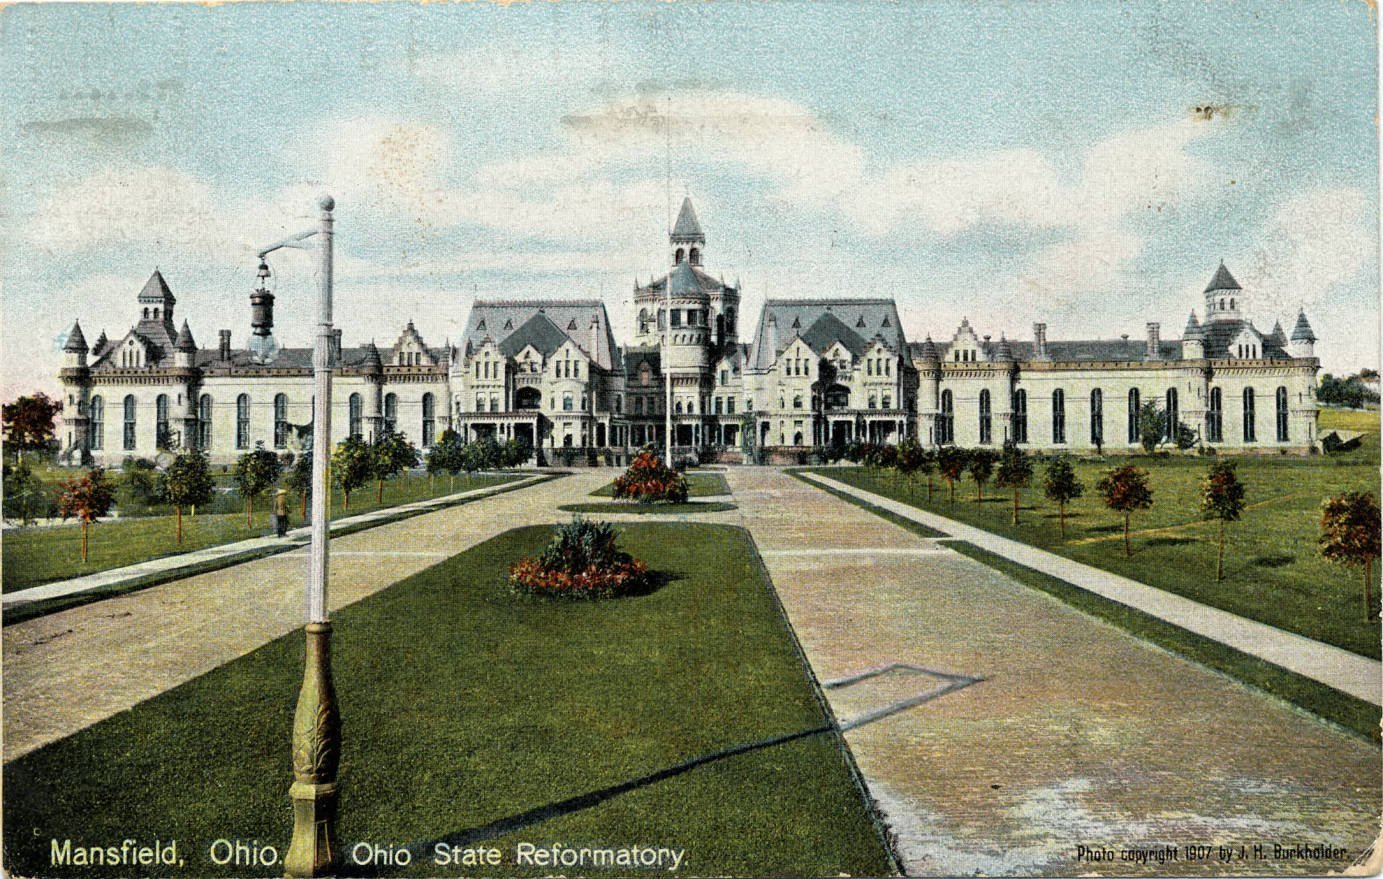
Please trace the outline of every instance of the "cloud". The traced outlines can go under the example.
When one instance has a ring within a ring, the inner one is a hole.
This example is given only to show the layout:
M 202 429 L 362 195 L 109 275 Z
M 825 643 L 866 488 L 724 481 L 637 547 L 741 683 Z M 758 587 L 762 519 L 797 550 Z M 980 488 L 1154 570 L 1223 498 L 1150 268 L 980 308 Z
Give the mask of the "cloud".
M 1275 312 L 1290 312 L 1303 305 L 1320 302 L 1332 289 L 1358 281 L 1377 258 L 1377 241 L 1368 209 L 1368 198 L 1361 189 L 1349 187 L 1319 187 L 1296 194 L 1280 206 L 1260 236 L 1261 245 L 1254 254 L 1242 280 L 1257 292 L 1261 302 Z

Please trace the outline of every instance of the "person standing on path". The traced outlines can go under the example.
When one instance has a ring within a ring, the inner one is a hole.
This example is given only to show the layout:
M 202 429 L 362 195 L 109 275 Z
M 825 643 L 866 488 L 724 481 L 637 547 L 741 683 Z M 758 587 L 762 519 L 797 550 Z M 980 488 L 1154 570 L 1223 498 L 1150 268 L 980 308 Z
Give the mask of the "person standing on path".
M 280 488 L 275 495 L 273 511 L 271 518 L 274 532 L 277 537 L 284 537 L 288 528 L 288 506 L 287 502 L 288 494 L 287 490 Z

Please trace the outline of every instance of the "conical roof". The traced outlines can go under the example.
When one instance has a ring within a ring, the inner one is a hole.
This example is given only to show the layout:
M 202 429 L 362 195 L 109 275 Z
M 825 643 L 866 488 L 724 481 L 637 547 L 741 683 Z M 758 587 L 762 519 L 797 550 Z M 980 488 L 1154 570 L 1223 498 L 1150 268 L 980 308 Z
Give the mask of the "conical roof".
M 165 301 L 175 303 L 175 299 L 159 269 L 156 268 L 138 295 L 139 301 Z
M 383 371 L 383 364 L 378 349 L 372 339 L 365 349 L 366 358 L 363 365 L 372 370 Z
M 1205 337 L 1204 329 L 1198 320 L 1194 311 L 1192 311 L 1189 316 L 1185 329 L 1183 333 L 1183 338 L 1187 340 L 1203 340 Z
M 1221 262 L 1214 276 L 1206 288 L 1204 292 L 1208 293 L 1213 291 L 1226 290 L 1241 290 L 1242 288 L 1229 271 L 1223 262 Z
M 185 319 L 175 342 L 175 349 L 181 352 L 195 352 L 197 348 L 188 323 Z
M 106 332 L 102 329 L 92 349 L 94 352 L 98 352 L 108 345 L 108 340 Z
M 922 359 L 931 362 L 939 362 L 939 353 L 930 335 L 927 335 L 921 346 L 919 354 Z
M 689 196 L 684 199 L 671 234 L 672 239 L 704 240 L 704 235 Z
M 1312 342 L 1317 340 L 1303 310 L 1300 311 L 1295 325 L 1291 335 L 1291 341 L 1296 342 L 1301 341 Z
M 1001 338 L 997 346 L 994 359 L 1000 362 L 1012 362 L 1014 359 L 1012 349 L 1005 336 L 1001 334 Z
M 69 333 L 63 351 L 70 352 L 86 353 L 88 348 L 81 329 L 79 321 L 74 321 L 74 325 Z
M 1268 340 L 1280 346 L 1284 346 L 1287 342 L 1287 337 L 1280 320 L 1275 321 L 1273 329 L 1269 335 Z

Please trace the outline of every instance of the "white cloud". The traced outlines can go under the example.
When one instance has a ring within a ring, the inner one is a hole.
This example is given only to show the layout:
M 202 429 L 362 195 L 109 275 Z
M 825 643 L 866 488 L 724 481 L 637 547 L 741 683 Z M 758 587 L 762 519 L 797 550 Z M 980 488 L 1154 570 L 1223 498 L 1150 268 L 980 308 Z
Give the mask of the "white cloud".
M 1138 236 L 1112 226 L 1083 229 L 1069 240 L 1038 250 L 1018 279 L 1024 292 L 1041 296 L 1047 305 L 1068 303 L 1088 294 L 1118 290 L 1126 283 L 1125 269 L 1142 251 L 1142 239 Z
M 1281 205 L 1260 236 L 1261 245 L 1240 279 L 1257 292 L 1260 302 L 1274 312 L 1294 312 L 1297 307 L 1320 302 L 1333 288 L 1356 281 L 1377 256 L 1377 241 L 1365 194 L 1361 189 L 1346 187 L 1319 187 L 1297 194 Z

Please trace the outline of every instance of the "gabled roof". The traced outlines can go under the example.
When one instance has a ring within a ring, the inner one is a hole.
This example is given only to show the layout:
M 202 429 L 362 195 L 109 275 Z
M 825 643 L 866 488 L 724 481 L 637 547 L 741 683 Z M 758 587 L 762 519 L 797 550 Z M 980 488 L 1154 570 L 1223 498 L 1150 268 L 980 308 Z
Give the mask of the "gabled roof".
M 528 347 L 531 346 L 545 357 L 549 356 L 567 342 L 569 336 L 559 328 L 544 313 L 536 313 L 499 343 L 500 352 L 511 359 Z
M 704 235 L 693 207 L 689 196 L 684 199 L 671 234 L 672 239 L 676 240 L 680 239 L 691 241 L 695 240 L 704 241 Z
M 801 336 L 802 340 L 818 355 L 822 354 L 837 341 L 850 351 L 852 355 L 859 356 L 867 349 L 868 343 L 856 332 L 848 327 L 832 313 L 823 313 Z
M 1223 262 L 1221 262 L 1214 276 L 1205 289 L 1206 293 L 1221 290 L 1241 290 L 1242 288 L 1229 271 Z
M 511 348 L 505 344 L 510 335 L 517 334 L 535 315 L 542 314 L 566 339 L 569 335 L 559 328 L 570 326 L 574 320 L 577 328 L 569 337 L 601 369 L 614 369 L 617 347 L 611 333 L 604 303 L 599 300 L 548 300 L 477 300 L 472 307 L 460 348 L 473 350 L 487 337 L 495 340 L 506 354 Z M 591 326 L 594 321 L 601 328 L 594 342 L 597 350 L 591 351 Z M 519 345 L 514 352 L 522 350 L 523 345 Z
M 857 340 L 858 351 L 863 351 L 868 344 L 866 340 L 878 335 L 895 351 L 903 351 L 905 343 L 894 299 L 885 298 L 857 299 L 853 298 L 819 298 L 815 299 L 768 299 L 762 308 L 747 363 L 749 369 L 765 370 L 772 366 L 781 352 L 794 337 L 791 327 L 795 322 L 806 330 L 800 333 L 804 338 L 812 332 L 813 326 L 822 316 L 830 315 L 835 322 L 827 322 L 819 333 L 813 336 L 814 340 L 833 334 L 825 329 L 840 324 L 843 329 Z M 767 327 L 770 320 L 775 320 L 777 327 L 776 350 L 768 351 Z M 850 326 L 858 323 L 862 318 L 865 325 L 862 329 L 854 329 Z

